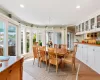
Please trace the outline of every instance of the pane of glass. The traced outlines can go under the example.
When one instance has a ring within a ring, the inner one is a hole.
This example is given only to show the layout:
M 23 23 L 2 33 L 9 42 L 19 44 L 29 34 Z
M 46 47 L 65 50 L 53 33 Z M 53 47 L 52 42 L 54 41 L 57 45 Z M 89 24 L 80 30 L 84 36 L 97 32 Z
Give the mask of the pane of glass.
M 97 18 L 97 28 L 100 28 L 100 15 L 98 15 Z
M 16 54 L 16 26 L 10 24 L 8 28 L 8 55 L 11 56 L 15 56 Z
M 3 53 L 4 41 L 4 22 L 0 21 L 0 56 L 1 56 L 5 53 Z
M 29 51 L 29 32 L 26 32 L 26 36 L 27 40 L 26 49 L 28 53 Z

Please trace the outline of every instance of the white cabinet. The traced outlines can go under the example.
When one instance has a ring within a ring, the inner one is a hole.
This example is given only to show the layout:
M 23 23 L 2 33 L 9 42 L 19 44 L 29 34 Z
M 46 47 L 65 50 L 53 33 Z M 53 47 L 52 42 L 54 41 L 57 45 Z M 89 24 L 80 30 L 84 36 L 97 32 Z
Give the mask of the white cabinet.
M 87 45 L 83 45 L 83 49 L 82 52 L 83 50 L 82 55 L 82 62 L 86 64 L 87 64 L 88 60 L 88 46 Z
M 95 61 L 95 71 L 99 73 L 100 75 L 100 47 L 95 47 L 95 51 L 94 55 Z
M 78 44 L 76 56 L 76 58 L 80 60 L 81 62 L 82 58 L 82 45 L 80 44 Z
M 94 68 L 94 46 L 88 46 L 88 66 L 92 68 L 93 70 Z
M 83 62 L 83 63 L 87 65 L 92 69 L 96 71 L 96 72 L 100 74 L 100 47 L 88 45 L 80 44 L 78 44 L 76 56 L 76 58 Z

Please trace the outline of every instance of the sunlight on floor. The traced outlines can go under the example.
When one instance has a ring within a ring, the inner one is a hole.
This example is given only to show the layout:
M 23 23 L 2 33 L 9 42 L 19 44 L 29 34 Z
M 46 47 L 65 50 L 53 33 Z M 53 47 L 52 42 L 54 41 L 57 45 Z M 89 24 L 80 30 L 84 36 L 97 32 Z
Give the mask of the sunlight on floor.
M 23 80 L 36 80 L 26 72 L 24 70 L 23 75 Z

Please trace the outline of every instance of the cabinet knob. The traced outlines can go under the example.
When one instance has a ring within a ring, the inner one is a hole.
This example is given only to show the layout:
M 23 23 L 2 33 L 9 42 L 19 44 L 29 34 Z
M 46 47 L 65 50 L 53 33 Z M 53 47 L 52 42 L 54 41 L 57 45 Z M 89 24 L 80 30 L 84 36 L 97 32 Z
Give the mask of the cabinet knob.
M 9 73 L 13 72 L 11 71 L 13 70 L 9 70 Z

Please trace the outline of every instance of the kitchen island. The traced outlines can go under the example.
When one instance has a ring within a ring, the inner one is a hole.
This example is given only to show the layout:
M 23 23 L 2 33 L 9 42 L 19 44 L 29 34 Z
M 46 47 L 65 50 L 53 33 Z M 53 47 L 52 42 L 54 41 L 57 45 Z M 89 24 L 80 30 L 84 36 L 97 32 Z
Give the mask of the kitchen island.
M 0 80 L 22 80 L 23 68 L 23 58 L 14 56 L 9 56 L 9 60 L 0 60 L 0 63 L 2 63 L 2 66 L 0 66 Z M 4 56 L 3 55 L 3 57 L 4 57 Z M 2 58 L 2 57 L 1 56 L 1 58 Z
M 100 45 L 96 44 L 92 44 L 77 42 L 73 43 L 78 45 L 77 46 L 76 58 L 85 64 L 96 72 L 100 74 Z

